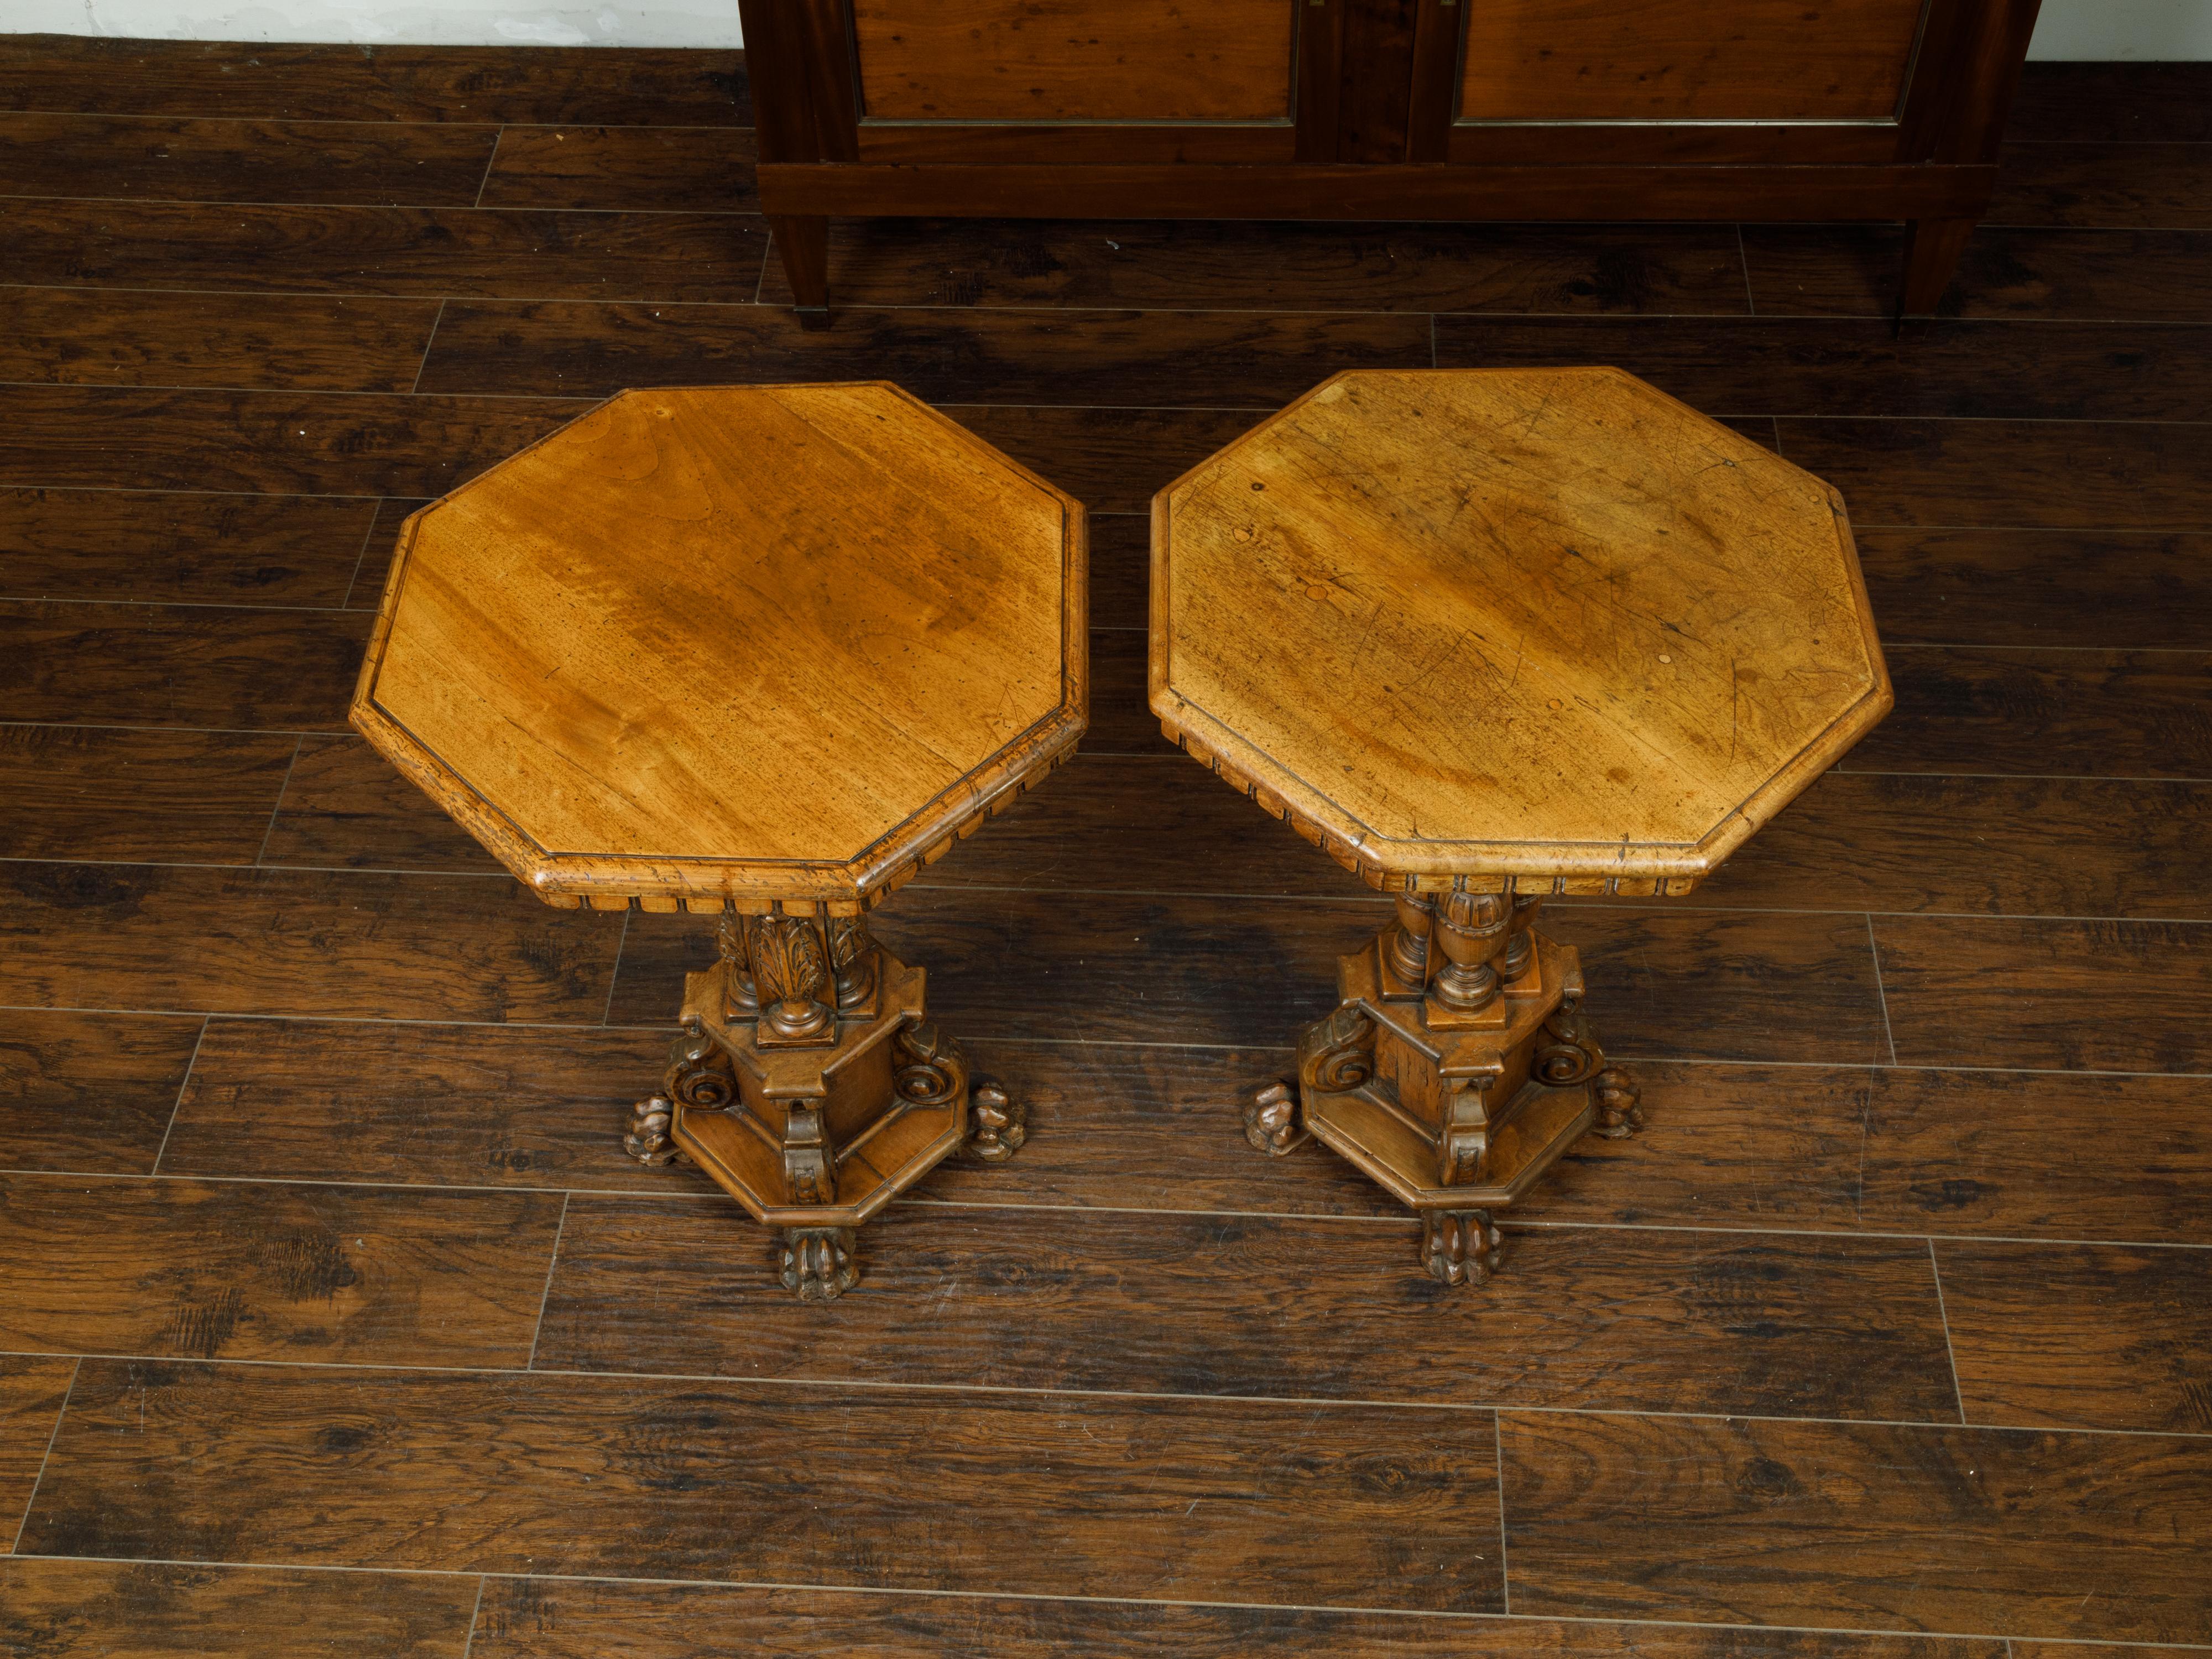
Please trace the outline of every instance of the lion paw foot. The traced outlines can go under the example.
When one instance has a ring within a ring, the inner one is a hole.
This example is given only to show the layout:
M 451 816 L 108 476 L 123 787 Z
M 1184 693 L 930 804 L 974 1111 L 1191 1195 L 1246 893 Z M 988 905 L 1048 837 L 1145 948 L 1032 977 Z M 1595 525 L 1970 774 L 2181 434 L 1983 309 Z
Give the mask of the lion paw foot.
M 978 1081 L 971 1086 L 969 1117 L 971 1130 L 967 1144 L 968 1150 L 984 1161 L 997 1163 L 1008 1159 L 1025 1143 L 1027 1112 L 1025 1105 L 1012 1102 L 1005 1090 L 994 1081 Z
M 1423 1211 L 1422 1256 L 1429 1275 L 1449 1285 L 1480 1282 L 1499 1269 L 1503 1257 L 1503 1237 L 1487 1212 L 1480 1210 L 1457 1211 Z
M 787 1228 L 781 1273 L 781 1284 L 805 1301 L 830 1301 L 853 1287 L 860 1279 L 854 1231 L 848 1228 Z
M 1242 1114 L 1247 1139 L 1256 1150 L 1279 1158 L 1305 1145 L 1312 1137 L 1303 1122 L 1295 1085 L 1278 1079 L 1249 1092 Z
M 1610 1066 L 1595 1075 L 1590 1085 L 1596 1115 L 1591 1132 L 1602 1137 L 1616 1139 L 1632 1136 L 1644 1126 L 1645 1115 L 1640 1104 L 1640 1091 L 1627 1073 Z

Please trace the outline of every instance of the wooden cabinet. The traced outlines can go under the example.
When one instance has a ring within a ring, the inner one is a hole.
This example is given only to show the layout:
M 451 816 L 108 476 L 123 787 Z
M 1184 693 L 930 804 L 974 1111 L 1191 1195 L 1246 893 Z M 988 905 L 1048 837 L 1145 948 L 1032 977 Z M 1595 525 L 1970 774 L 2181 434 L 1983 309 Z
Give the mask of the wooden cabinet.
M 1932 309 L 1994 185 L 1996 146 L 2034 22 L 2038 0 L 740 0 L 760 133 L 759 188 L 804 319 L 827 321 L 830 216 L 1435 220 L 1904 220 L 1910 225 L 1899 313 Z

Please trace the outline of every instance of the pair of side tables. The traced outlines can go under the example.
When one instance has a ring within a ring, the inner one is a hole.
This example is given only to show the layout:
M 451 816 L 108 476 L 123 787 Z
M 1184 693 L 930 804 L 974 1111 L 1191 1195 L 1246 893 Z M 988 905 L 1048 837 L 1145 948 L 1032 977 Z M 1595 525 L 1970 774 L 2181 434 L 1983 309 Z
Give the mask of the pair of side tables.
M 1339 962 L 1340 1006 L 1297 1038 L 1296 1078 L 1261 1082 L 1243 1104 L 1247 1139 L 1278 1156 L 1318 1139 L 1421 1215 L 1425 1269 L 1450 1285 L 1486 1278 L 1502 1254 L 1495 1221 L 1583 1134 L 1628 1135 L 1642 1123 L 1636 1088 L 1594 1036 L 1577 951 L 1533 926 L 1545 895 L 1682 894 L 1881 718 L 1892 699 L 1841 500 L 1828 485 L 1617 369 L 1353 372 L 1334 377 L 1190 471 L 1153 499 L 1149 701 L 1170 739 L 1395 902 L 1387 925 Z M 1024 1143 L 1025 1112 L 928 1018 L 924 975 L 870 937 L 866 912 L 1071 756 L 1087 720 L 1087 547 L 1083 506 L 888 383 L 641 390 L 621 394 L 406 520 L 351 712 L 360 731 L 548 903 L 717 915 L 718 960 L 690 975 L 663 1085 L 634 1109 L 623 1146 L 647 1164 L 686 1155 L 765 1225 L 782 1231 L 781 1280 L 805 1298 L 831 1299 L 859 1279 L 855 1230 L 956 1149 L 1003 1160 Z

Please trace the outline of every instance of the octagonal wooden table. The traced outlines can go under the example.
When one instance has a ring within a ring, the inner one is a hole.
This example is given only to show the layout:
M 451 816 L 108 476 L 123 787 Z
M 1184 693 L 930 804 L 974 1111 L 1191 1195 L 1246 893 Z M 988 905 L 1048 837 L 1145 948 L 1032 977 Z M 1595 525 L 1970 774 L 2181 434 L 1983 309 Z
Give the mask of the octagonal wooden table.
M 1299 1036 L 1297 1076 L 1265 1085 L 1245 1104 L 1248 1138 L 1275 1155 L 1318 1138 L 1421 1214 L 1427 1270 L 1449 1284 L 1484 1277 L 1502 1254 L 1492 1212 L 1519 1200 L 1580 1135 L 1627 1135 L 1642 1122 L 1636 1087 L 1603 1054 L 1585 1013 L 1578 952 L 1533 927 L 1544 896 L 1684 894 L 1883 716 L 1892 698 L 1841 497 L 1822 481 L 1621 371 L 1590 368 L 1346 373 L 1323 384 L 1154 498 L 1149 700 L 1170 738 L 1397 902 L 1392 922 L 1339 963 L 1340 1006 Z
M 690 977 L 664 1086 L 635 1109 L 624 1146 L 647 1164 L 687 1154 L 761 1222 L 785 1231 L 781 1278 L 804 1297 L 831 1298 L 858 1279 L 854 1231 L 964 1142 L 983 1158 L 1006 1158 L 1022 1142 L 1024 1115 L 997 1085 L 970 1078 L 959 1048 L 927 1018 L 924 976 L 872 939 L 863 914 L 1071 753 L 1086 722 L 1086 537 L 1082 506 L 891 385 L 867 384 L 647 390 L 622 393 L 406 520 L 351 712 L 366 738 L 550 904 L 720 914 L 718 962 Z

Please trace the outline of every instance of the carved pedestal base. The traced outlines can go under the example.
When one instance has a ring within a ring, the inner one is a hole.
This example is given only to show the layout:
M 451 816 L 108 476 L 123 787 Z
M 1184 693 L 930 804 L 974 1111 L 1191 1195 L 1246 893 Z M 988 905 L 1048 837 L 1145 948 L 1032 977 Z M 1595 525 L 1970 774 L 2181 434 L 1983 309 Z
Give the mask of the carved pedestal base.
M 685 1155 L 761 1222 L 784 1232 L 781 1280 L 804 1300 L 830 1301 L 860 1281 L 855 1230 L 963 1145 L 988 1162 L 1008 1158 L 1026 1138 L 1025 1113 L 994 1083 L 970 1078 L 964 1055 L 926 1018 L 923 975 L 874 945 L 855 919 L 776 915 L 724 921 L 721 962 L 687 978 L 683 1033 L 672 1046 L 662 1090 L 634 1107 L 623 1145 L 630 1156 L 653 1165 Z
M 1533 931 L 1535 900 L 1453 892 L 1436 900 L 1401 898 L 1398 922 L 1367 946 L 1340 959 L 1340 1006 L 1300 1036 L 1297 1079 L 1269 1083 L 1248 1097 L 1243 1114 L 1246 1137 L 1258 1150 L 1280 1156 L 1314 1138 L 1349 1160 L 1423 1218 L 1422 1265 L 1444 1284 L 1481 1282 L 1501 1264 L 1504 1243 L 1491 1213 L 1519 1200 L 1581 1135 L 1628 1136 L 1644 1121 L 1634 1083 L 1605 1060 L 1580 1006 L 1583 989 L 1577 952 Z

